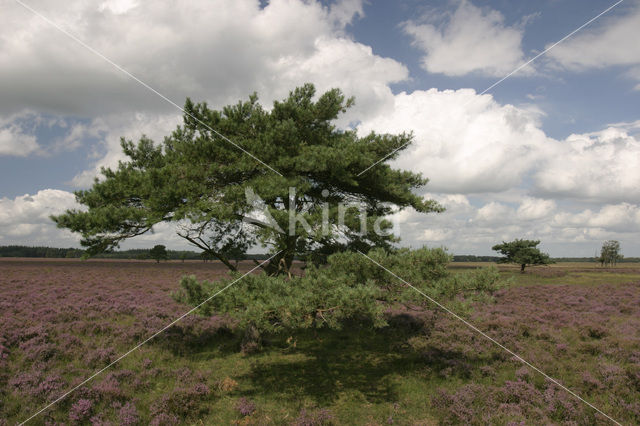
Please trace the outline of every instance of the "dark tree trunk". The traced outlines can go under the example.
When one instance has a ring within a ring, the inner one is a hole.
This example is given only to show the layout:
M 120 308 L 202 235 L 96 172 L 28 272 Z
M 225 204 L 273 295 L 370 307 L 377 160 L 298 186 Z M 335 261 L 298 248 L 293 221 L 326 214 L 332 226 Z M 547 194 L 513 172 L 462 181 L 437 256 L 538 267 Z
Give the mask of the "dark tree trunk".
M 214 257 L 215 256 L 226 266 L 232 271 L 237 271 L 237 267 L 234 265 L 227 259 L 224 256 L 218 255 L 214 253 Z
M 291 269 L 294 257 L 295 257 L 295 250 L 297 242 L 297 238 L 293 236 L 286 239 L 284 247 L 281 248 L 281 252 L 266 263 L 266 265 L 262 265 L 262 269 L 269 275 L 274 276 L 274 275 L 287 274 L 291 278 Z M 259 264 L 260 263 L 254 260 L 255 263 Z
M 526 272 L 525 271 L 526 264 L 521 264 L 520 272 L 522 273 Z

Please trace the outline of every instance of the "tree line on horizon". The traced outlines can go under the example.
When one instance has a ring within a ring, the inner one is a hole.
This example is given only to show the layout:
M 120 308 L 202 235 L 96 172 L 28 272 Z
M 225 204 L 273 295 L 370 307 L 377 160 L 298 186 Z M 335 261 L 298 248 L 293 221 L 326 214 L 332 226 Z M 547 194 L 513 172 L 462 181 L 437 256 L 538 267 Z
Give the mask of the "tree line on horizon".
M 86 250 L 75 248 L 62 248 L 42 246 L 7 245 L 9 246 L 0 246 L 0 257 L 48 258 L 82 258 L 86 254 Z M 101 253 L 91 256 L 92 258 L 109 259 L 132 259 L 145 260 L 154 258 L 151 253 L 152 248 L 146 249 L 133 249 L 107 252 Z M 187 250 L 173 250 L 167 249 L 167 260 L 211 260 L 206 256 L 201 253 Z M 266 254 L 247 254 L 244 258 L 260 260 L 268 258 Z
M 8 245 L 6 246 L 0 246 L 0 257 L 48 258 L 81 258 L 86 253 L 85 250 L 76 248 L 64 248 L 41 246 Z M 137 259 L 144 260 L 153 258 L 150 253 L 152 248 L 147 249 L 136 249 L 122 250 L 103 253 L 92 256 L 93 258 L 112 259 Z M 175 250 L 167 249 L 167 256 L 169 260 L 211 260 L 209 259 L 203 259 L 203 254 L 194 251 L 184 250 Z M 500 258 L 499 256 L 477 255 L 452 255 L 453 262 L 497 262 Z M 600 262 L 599 254 L 596 258 L 590 257 L 556 257 L 550 258 L 556 262 Z M 627 263 L 640 262 L 640 257 L 625 257 L 617 260 L 617 263 Z M 246 254 L 245 259 L 263 260 L 267 258 L 268 254 Z

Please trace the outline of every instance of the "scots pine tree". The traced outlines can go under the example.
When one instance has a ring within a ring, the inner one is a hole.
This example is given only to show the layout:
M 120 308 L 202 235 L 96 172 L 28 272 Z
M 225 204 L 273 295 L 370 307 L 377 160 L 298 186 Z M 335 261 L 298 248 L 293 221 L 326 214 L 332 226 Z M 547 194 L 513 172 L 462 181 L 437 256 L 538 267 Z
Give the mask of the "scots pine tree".
M 143 136 L 137 143 L 122 139 L 121 144 L 127 158 L 114 169 L 106 168 L 90 189 L 76 191 L 76 200 L 86 208 L 69 210 L 52 218 L 58 226 L 82 234 L 82 245 L 92 254 L 117 247 L 121 241 L 146 233 L 162 222 L 175 223 L 178 235 L 235 271 L 234 259 L 240 257 L 252 246 L 259 244 L 278 254 L 264 267 L 270 274 L 288 272 L 294 257 L 324 261 L 329 254 L 343 250 L 360 250 L 366 252 L 373 247 L 389 248 L 396 239 L 390 232 L 391 223 L 385 218 L 395 211 L 410 207 L 422 213 L 442 211 L 441 205 L 414 193 L 429 181 L 419 174 L 393 169 L 387 163 L 409 146 L 413 136 L 409 133 L 357 135 L 356 131 L 339 129 L 333 122 L 354 103 L 335 88 L 317 97 L 314 85 L 307 84 L 292 91 L 286 99 L 275 102 L 270 110 L 262 108 L 255 93 L 246 101 L 217 110 L 209 107 L 206 102 L 196 103 L 187 98 L 183 122 L 160 144 Z M 360 172 L 386 156 L 385 160 L 365 172 Z

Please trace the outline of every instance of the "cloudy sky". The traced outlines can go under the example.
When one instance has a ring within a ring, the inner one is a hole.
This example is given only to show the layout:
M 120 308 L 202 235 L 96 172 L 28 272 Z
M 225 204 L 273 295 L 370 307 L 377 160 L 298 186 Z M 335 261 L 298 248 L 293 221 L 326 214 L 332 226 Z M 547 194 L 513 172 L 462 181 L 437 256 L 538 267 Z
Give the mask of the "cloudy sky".
M 0 244 L 78 246 L 78 236 L 55 228 L 47 217 L 75 205 L 73 190 L 88 187 L 101 166 L 114 166 L 121 157 L 119 137 L 138 139 L 143 133 L 158 141 L 181 121 L 181 111 L 112 65 L 117 64 L 180 106 L 187 96 L 220 107 L 258 92 L 264 105 L 283 97 L 295 86 L 312 81 L 321 91 L 335 86 L 356 97 L 356 105 L 343 123 L 356 123 L 359 131 L 399 132 L 412 129 L 417 140 L 393 165 L 422 173 L 431 179 L 423 194 L 440 200 L 448 209 L 445 214 L 424 216 L 406 210 L 397 216 L 404 245 L 447 246 L 455 253 L 490 254 L 493 243 L 518 237 L 540 239 L 551 256 L 592 256 L 605 239 L 618 239 L 626 256 L 640 255 L 640 0 L 627 0 L 494 87 L 499 80 L 614 4 L 614 0 L 445 0 L 441 1 L 189 0 L 160 1 L 112 0 L 99 1 L 0 0 Z M 124 248 L 163 243 L 172 248 L 186 247 L 167 226 L 124 244 Z

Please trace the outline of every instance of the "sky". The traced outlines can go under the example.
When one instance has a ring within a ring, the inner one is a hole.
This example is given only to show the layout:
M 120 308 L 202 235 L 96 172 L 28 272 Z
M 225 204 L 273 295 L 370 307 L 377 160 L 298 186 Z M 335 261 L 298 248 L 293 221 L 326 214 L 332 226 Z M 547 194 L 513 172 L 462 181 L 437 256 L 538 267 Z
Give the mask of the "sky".
M 181 122 L 180 106 L 187 96 L 216 108 L 245 99 L 255 90 L 266 107 L 306 82 L 314 83 L 320 93 L 336 86 L 357 102 L 338 125 L 355 127 L 359 133 L 413 131 L 416 141 L 391 163 L 395 167 L 422 173 L 431 180 L 419 193 L 442 202 L 447 212 L 424 215 L 407 209 L 394 216 L 402 246 L 446 247 L 455 254 L 492 254 L 491 245 L 515 238 L 540 239 L 542 248 L 554 257 L 592 257 L 606 239 L 619 240 L 625 256 L 640 256 L 640 0 L 625 0 L 559 44 L 553 45 L 616 3 L 608 0 L 483 0 L 387 1 L 247 0 L 104 1 L 0 0 L 0 245 L 15 244 L 78 247 L 80 236 L 56 228 L 48 216 L 77 207 L 73 191 L 89 188 L 102 167 L 113 167 L 124 158 L 119 145 L 120 137 L 136 140 L 144 134 L 159 142 Z M 167 224 L 121 245 L 124 249 L 162 244 L 178 250 L 188 247 Z

